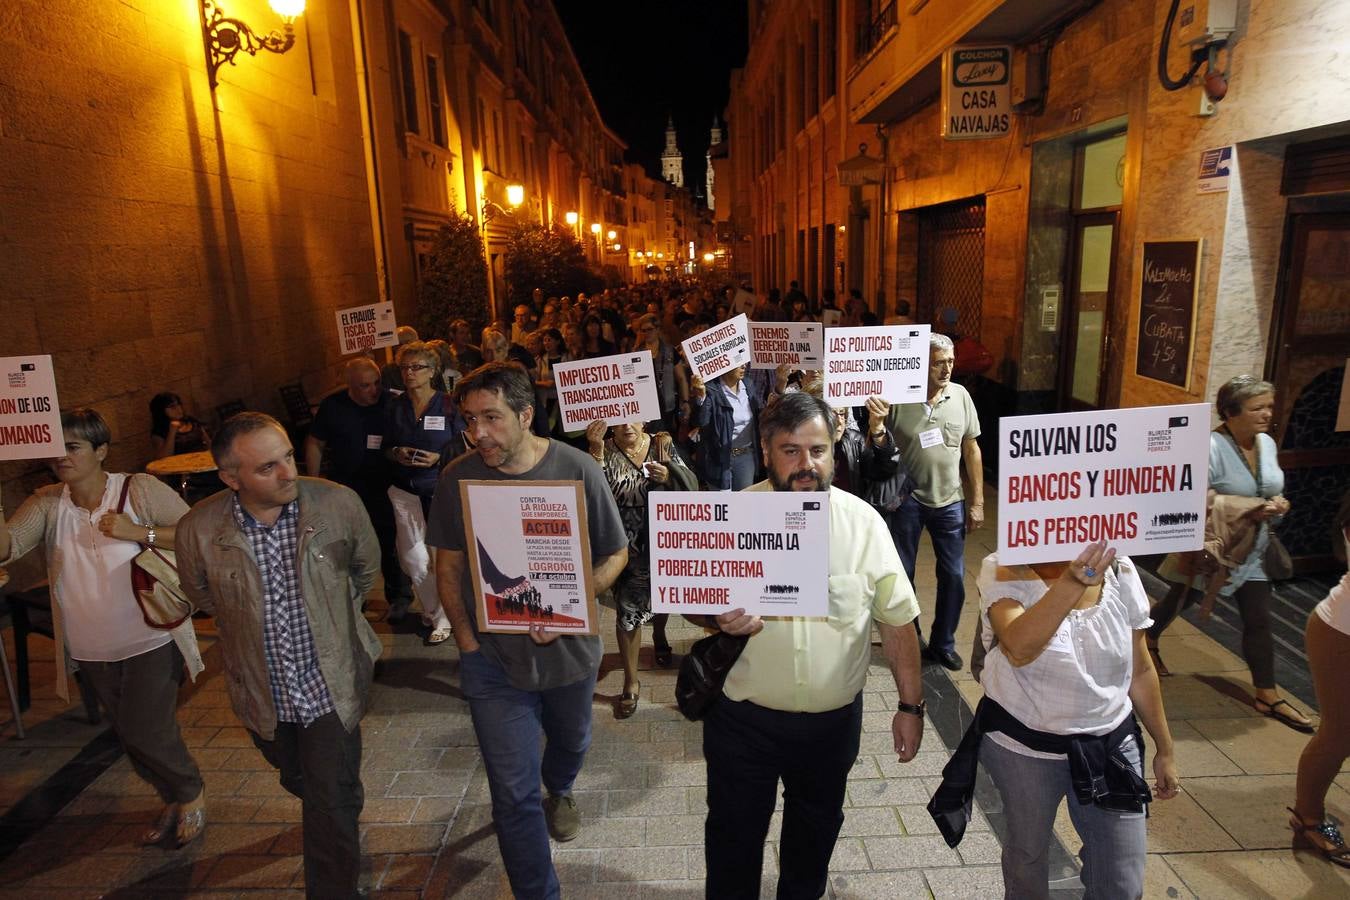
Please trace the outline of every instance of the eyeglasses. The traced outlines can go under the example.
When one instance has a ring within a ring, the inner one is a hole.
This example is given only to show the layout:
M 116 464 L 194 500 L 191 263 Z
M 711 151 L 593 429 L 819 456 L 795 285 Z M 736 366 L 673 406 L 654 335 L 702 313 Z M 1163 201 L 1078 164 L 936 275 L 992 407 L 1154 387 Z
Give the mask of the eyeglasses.
M 431 369 L 432 366 L 424 364 L 409 364 L 405 365 L 399 365 L 398 368 L 401 371 L 419 371 Z

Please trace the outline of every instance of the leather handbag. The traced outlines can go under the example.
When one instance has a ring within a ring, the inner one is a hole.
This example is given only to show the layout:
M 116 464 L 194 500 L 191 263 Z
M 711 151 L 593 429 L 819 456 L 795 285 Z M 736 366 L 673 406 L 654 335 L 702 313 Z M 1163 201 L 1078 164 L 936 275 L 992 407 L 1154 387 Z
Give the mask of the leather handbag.
M 1268 543 L 1263 558 L 1263 571 L 1270 580 L 1284 580 L 1293 577 L 1293 566 L 1291 556 L 1273 529 L 1267 526 Z
M 192 607 L 182 590 L 174 551 L 151 545 L 141 545 L 144 549 L 132 560 L 131 569 L 132 592 L 141 610 L 143 620 L 147 626 L 161 630 L 171 630 L 178 627 L 192 615 Z M 132 477 L 126 476 L 117 511 L 122 514 L 127 504 Z
M 681 662 L 675 690 L 675 698 L 680 712 L 691 721 L 701 720 L 720 696 L 728 674 L 746 646 L 749 636 L 732 636 L 719 631 L 694 643 Z

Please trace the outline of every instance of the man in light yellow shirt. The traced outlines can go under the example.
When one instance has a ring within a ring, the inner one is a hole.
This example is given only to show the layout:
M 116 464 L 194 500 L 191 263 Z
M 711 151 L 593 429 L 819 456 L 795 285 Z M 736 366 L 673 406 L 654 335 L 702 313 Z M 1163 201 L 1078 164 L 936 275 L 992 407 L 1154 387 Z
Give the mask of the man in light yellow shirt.
M 705 825 L 706 895 L 719 898 L 758 898 L 763 850 L 780 778 L 785 786 L 778 898 L 818 898 L 825 892 L 829 861 L 842 823 L 847 776 L 859 752 L 863 689 L 871 656 L 871 623 L 876 622 L 901 701 L 892 723 L 894 748 L 901 763 L 913 760 L 922 739 L 924 709 L 917 633 L 912 625 L 919 608 L 885 523 L 866 501 L 829 486 L 833 476 L 834 412 L 823 401 L 805 392 L 788 394 L 766 408 L 759 421 L 764 460 L 770 478 L 748 490 L 830 491 L 829 617 L 824 618 L 748 616 L 740 609 L 715 617 L 715 624 L 728 634 L 752 636 L 726 680 L 723 697 L 711 707 L 703 723 L 709 812 Z

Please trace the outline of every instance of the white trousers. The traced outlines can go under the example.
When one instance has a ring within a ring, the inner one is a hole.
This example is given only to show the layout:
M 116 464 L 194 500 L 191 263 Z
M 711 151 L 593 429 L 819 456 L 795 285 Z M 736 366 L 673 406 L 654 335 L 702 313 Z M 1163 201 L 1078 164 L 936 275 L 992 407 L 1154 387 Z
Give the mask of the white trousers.
M 435 548 L 428 547 L 425 542 L 426 525 L 420 498 L 416 495 L 392 485 L 387 491 L 393 507 L 396 530 L 396 548 L 401 568 L 411 581 L 414 595 L 423 607 L 422 621 L 434 630 L 449 628 L 449 622 L 439 600 L 434 568 Z

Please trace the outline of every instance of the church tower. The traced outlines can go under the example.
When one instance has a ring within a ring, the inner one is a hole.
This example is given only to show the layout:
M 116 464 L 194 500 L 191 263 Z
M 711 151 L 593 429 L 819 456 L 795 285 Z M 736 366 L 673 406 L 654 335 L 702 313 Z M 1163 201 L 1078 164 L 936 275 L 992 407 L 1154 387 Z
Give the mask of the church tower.
M 710 134 L 710 141 L 706 163 L 706 201 L 709 211 L 715 210 L 714 187 L 714 170 L 712 160 L 713 148 L 722 142 L 722 130 L 719 124 L 717 116 L 715 114 Z
M 683 187 L 683 159 L 678 147 L 676 132 L 672 116 L 668 120 L 668 125 L 665 133 L 666 137 L 665 148 L 661 157 L 663 178 L 677 187 Z

